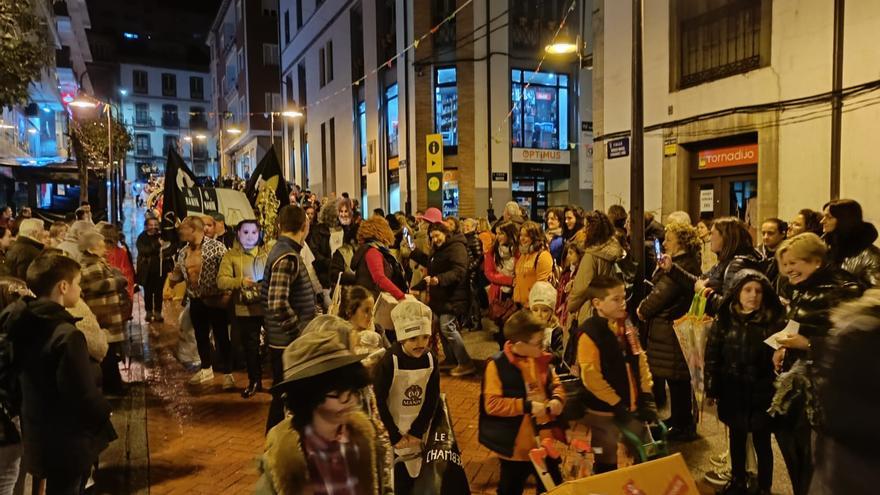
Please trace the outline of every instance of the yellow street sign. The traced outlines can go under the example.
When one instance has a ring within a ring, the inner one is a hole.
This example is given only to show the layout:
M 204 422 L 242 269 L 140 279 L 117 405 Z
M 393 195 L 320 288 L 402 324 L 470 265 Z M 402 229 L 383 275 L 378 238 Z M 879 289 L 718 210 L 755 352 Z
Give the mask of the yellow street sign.
M 428 173 L 443 173 L 443 149 L 442 134 L 428 134 L 426 137 L 427 172 Z

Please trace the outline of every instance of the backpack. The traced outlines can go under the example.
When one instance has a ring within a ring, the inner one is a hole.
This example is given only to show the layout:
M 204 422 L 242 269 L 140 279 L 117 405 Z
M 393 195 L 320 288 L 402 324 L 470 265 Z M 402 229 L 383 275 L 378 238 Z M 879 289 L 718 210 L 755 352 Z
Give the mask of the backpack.
M 613 263 L 613 270 L 615 277 L 623 281 L 625 289 L 626 299 L 629 303 L 633 295 L 633 290 L 637 275 L 637 265 L 629 254 L 625 252 L 623 257 Z

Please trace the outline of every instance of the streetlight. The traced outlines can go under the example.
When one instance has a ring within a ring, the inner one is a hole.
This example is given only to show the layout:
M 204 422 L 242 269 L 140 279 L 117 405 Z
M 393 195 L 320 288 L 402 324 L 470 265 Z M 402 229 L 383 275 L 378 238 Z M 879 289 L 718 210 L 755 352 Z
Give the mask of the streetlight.
M 579 45 L 578 40 L 579 42 L 579 34 L 575 42 L 570 42 L 572 41 L 563 37 L 550 45 L 546 45 L 545 48 L 546 53 L 553 55 L 564 55 L 578 52 Z
M 70 106 L 78 108 L 97 108 L 97 103 L 88 99 L 80 98 L 82 97 L 78 97 L 73 101 L 69 103 L 69 107 Z
M 226 132 L 230 134 L 237 135 L 242 133 L 242 130 L 236 127 L 231 127 L 226 130 Z
M 99 102 L 104 105 L 107 117 L 107 121 L 108 169 L 108 174 L 111 179 L 111 210 L 110 221 L 115 224 L 118 220 L 118 199 L 117 191 L 120 189 L 116 179 L 116 172 L 112 152 L 112 106 L 108 103 L 96 99 L 92 97 L 85 97 L 79 96 L 68 105 L 77 108 L 96 108 Z M 81 188 L 83 197 L 87 200 L 88 190 L 88 170 L 86 170 L 84 184 Z

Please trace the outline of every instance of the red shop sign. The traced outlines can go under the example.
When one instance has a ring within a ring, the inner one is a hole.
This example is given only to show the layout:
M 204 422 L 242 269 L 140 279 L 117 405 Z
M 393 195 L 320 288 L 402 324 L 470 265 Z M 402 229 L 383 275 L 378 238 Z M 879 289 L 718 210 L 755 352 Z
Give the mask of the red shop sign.
M 757 164 L 758 162 L 758 144 L 751 144 L 717 149 L 700 151 L 698 155 L 698 169 L 706 169 L 721 168 Z

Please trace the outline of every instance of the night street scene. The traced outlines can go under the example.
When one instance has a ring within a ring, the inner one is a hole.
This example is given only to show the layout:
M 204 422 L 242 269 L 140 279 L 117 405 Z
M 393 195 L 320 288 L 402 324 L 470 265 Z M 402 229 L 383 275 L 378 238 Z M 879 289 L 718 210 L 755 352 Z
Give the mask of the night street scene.
M 365 495 L 873 495 L 880 492 L 880 191 L 876 136 L 880 136 L 880 0 L 0 0 L 0 495 L 152 494 Z

